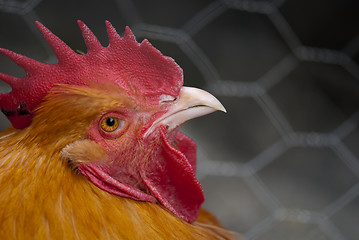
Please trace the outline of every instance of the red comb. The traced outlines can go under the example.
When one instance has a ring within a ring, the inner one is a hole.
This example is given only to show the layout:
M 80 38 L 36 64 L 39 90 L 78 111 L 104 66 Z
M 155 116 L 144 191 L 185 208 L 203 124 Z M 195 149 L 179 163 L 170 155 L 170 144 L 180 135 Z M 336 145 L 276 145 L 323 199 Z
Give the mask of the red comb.
M 130 28 L 126 27 L 124 37 L 120 37 L 110 22 L 106 21 L 109 43 L 108 47 L 103 47 L 93 33 L 82 21 L 78 21 L 87 49 L 87 54 L 81 55 L 76 53 L 60 39 L 40 23 L 36 21 L 38 27 L 58 58 L 58 64 L 48 64 L 42 63 L 5 49 L 0 48 L 0 52 L 7 56 L 26 71 L 26 75 L 23 79 L 0 73 L 0 79 L 11 85 L 12 91 L 8 93 L 0 93 L 0 109 L 7 117 L 15 128 L 24 128 L 30 125 L 34 112 L 52 87 L 59 84 L 86 85 L 85 81 L 92 80 L 98 82 L 110 80 L 126 90 L 132 86 L 147 99 L 158 100 L 161 94 L 177 96 L 183 83 L 183 76 L 182 69 L 176 64 L 172 58 L 164 56 L 146 40 L 141 43 L 137 42 Z

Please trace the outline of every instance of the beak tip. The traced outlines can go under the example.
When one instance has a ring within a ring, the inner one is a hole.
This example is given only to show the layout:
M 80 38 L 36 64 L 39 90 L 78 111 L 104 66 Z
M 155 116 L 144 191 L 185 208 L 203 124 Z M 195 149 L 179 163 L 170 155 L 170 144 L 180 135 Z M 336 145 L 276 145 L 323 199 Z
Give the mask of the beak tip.
M 223 105 L 221 104 L 220 108 L 218 108 L 218 110 L 223 112 L 226 113 L 227 113 L 227 111 Z
M 221 102 L 216 98 L 212 96 L 213 98 L 212 104 L 209 104 L 208 107 L 210 107 L 217 111 L 221 111 L 225 113 L 227 113 L 227 111 Z

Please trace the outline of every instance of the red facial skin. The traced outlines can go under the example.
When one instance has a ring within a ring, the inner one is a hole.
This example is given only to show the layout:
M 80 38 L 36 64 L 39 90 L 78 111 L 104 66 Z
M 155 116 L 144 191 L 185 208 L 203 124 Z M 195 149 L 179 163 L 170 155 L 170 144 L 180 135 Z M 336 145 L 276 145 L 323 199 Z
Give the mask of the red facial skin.
M 99 116 L 93 123 L 88 132 L 88 138 L 102 146 L 106 153 L 107 158 L 91 163 L 80 165 L 79 170 L 99 188 L 116 195 L 142 201 L 159 202 L 170 211 L 187 222 L 192 222 L 197 219 L 200 207 L 204 200 L 202 188 L 195 175 L 196 167 L 196 146 L 194 142 L 176 129 L 168 133 L 165 125 L 160 125 L 148 137 L 144 137 L 144 133 L 159 116 L 164 114 L 166 110 L 157 110 L 155 114 L 118 109 Z M 100 125 L 101 121 L 108 117 L 117 118 L 124 122 L 122 127 L 112 132 L 105 132 Z

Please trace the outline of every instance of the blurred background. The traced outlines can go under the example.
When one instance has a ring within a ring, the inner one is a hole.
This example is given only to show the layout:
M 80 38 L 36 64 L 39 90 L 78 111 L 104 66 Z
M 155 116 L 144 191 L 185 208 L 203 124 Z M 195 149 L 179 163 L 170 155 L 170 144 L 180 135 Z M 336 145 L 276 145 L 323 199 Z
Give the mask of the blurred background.
M 33 23 L 38 19 L 75 50 L 87 52 L 75 20 L 81 19 L 93 30 L 103 45 L 108 45 L 104 21 L 109 19 L 119 32 L 123 32 L 125 25 L 130 26 L 139 41 L 146 38 L 166 55 L 173 57 L 185 71 L 185 85 L 203 88 L 217 96 L 227 109 L 228 113 L 216 113 L 190 121 L 183 127 L 183 131 L 197 142 L 199 162 L 198 176 L 205 190 L 206 202 L 204 206 L 216 214 L 224 225 L 234 231 L 239 232 L 251 240 L 355 240 L 359 239 L 359 125 L 359 0 L 314 0 L 310 1 L 290 0 L 155 0 L 151 1 L 131 0 L 26 0 L 0 0 L 0 47 L 9 49 L 43 62 L 56 63 L 56 58 Z M 1 54 L 0 59 L 0 72 L 11 74 L 18 77 L 24 76 L 24 71 Z M 0 131 L 10 125 L 1 114 L 0 121 Z M 0 92 L 12 91 L 9 86 L 0 82 Z

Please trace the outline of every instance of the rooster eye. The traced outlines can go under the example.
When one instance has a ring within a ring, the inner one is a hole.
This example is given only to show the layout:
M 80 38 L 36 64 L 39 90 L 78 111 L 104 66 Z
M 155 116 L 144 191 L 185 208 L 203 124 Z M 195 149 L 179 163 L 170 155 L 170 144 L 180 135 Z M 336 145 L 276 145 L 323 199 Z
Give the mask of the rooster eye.
M 104 117 L 100 122 L 100 126 L 103 131 L 108 132 L 113 132 L 121 129 L 124 125 L 124 120 L 122 120 L 116 117 Z

